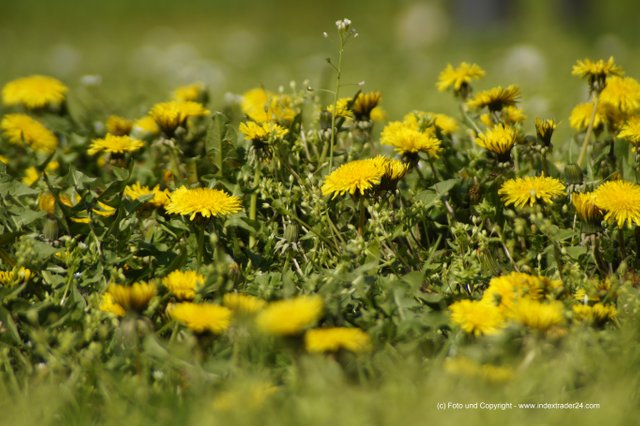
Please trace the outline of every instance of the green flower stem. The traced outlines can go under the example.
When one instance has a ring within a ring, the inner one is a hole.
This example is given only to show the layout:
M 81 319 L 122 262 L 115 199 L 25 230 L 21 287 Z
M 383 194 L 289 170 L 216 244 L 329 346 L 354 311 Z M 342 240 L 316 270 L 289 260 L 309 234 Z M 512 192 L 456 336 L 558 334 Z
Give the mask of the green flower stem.
M 338 63 L 336 68 L 336 83 L 334 95 L 333 109 L 331 119 L 331 136 L 329 148 L 329 169 L 333 170 L 333 154 L 336 137 L 336 128 L 335 130 L 336 120 L 337 106 L 339 98 L 339 93 L 341 85 L 341 76 L 345 39 L 342 32 L 339 32 L 340 42 L 340 46 L 338 52 Z
M 360 197 L 359 202 L 359 214 L 358 231 L 358 235 L 361 236 L 363 235 L 364 224 L 365 220 L 365 208 L 364 197 Z
M 592 97 L 593 107 L 590 119 L 586 133 L 584 138 L 582 147 L 576 164 L 580 167 L 583 165 L 593 130 L 595 119 L 599 102 L 599 92 L 594 91 Z
M 200 229 L 196 229 L 197 241 L 197 264 L 198 270 L 200 269 L 203 263 L 204 251 L 204 230 Z
M 250 199 L 249 219 L 253 222 L 255 222 L 257 214 L 257 208 L 258 186 L 260 181 L 261 175 L 261 164 L 257 160 L 256 167 L 254 174 L 253 187 L 253 192 Z M 256 244 L 256 237 L 252 233 L 249 240 L 249 248 L 253 248 Z

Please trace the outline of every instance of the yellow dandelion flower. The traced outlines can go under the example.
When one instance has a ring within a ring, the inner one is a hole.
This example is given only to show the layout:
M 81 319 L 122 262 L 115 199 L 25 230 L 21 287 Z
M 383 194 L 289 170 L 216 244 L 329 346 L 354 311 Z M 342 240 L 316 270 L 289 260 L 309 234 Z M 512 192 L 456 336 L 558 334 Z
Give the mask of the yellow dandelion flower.
M 109 217 L 113 216 L 116 212 L 116 208 L 110 206 L 105 203 L 98 201 L 97 203 L 97 207 L 91 210 L 97 215 L 105 217 Z
M 476 64 L 471 64 L 463 62 L 455 69 L 450 63 L 446 67 L 439 75 L 437 83 L 437 87 L 439 91 L 445 91 L 452 87 L 455 93 L 458 93 L 469 86 L 472 80 L 478 79 L 484 76 L 485 72 L 481 67 Z
M 188 119 L 205 116 L 211 113 L 202 104 L 191 101 L 170 101 L 157 104 L 153 106 L 149 114 L 163 131 L 167 134 L 171 135 L 180 126 L 185 127 Z
M 616 223 L 619 228 L 623 228 L 626 223 L 630 228 L 633 224 L 640 225 L 640 186 L 630 182 L 617 180 L 607 182 L 598 187 L 594 192 L 595 204 L 597 207 L 606 212 L 604 217 L 606 221 Z
M 180 101 L 185 101 L 202 102 L 206 97 L 206 87 L 202 82 L 197 82 L 187 85 L 181 86 L 175 89 L 172 94 L 173 100 Z
M 511 318 L 517 322 L 529 328 L 541 330 L 546 330 L 554 326 L 560 325 L 564 322 L 563 304 L 558 301 L 547 303 L 543 303 L 525 298 L 523 298 L 515 306 Z
M 572 75 L 587 79 L 592 89 L 601 90 L 607 77 L 612 76 L 619 76 L 623 74 L 623 70 L 614 63 L 613 57 L 610 57 L 606 62 L 601 59 L 597 61 L 593 61 L 589 59 L 578 60 L 572 69 Z
M 117 136 L 121 136 L 128 135 L 131 131 L 133 127 L 133 122 L 126 118 L 116 115 L 110 115 L 106 120 L 105 125 L 107 133 L 112 134 Z
M 195 296 L 197 291 L 204 286 L 205 280 L 204 276 L 194 271 L 183 271 L 175 270 L 162 279 L 162 284 L 169 289 L 170 292 L 178 298 L 192 300 Z
M 505 88 L 499 86 L 479 93 L 469 100 L 467 102 L 468 107 L 476 109 L 480 109 L 486 107 L 491 111 L 499 111 L 506 107 L 515 105 L 520 95 L 520 91 L 518 87 L 514 85 L 511 85 Z
M 471 378 L 479 378 L 489 382 L 498 383 L 506 382 L 512 379 L 515 374 L 512 368 L 489 364 L 480 364 L 470 358 L 464 357 L 456 357 L 454 358 L 447 358 L 444 363 L 444 370 L 449 374 Z
M 38 198 L 38 206 L 39 210 L 43 211 L 50 215 L 53 215 L 55 211 L 55 204 L 56 200 L 54 195 L 49 192 L 41 192 Z
M 376 157 L 372 159 L 356 160 L 343 164 L 326 177 L 322 187 L 322 194 L 326 196 L 333 194 L 333 198 L 339 195 L 358 193 L 363 196 L 367 191 L 374 188 L 379 185 L 386 172 L 385 162 Z
M 160 131 L 160 129 L 154 118 L 150 116 L 145 116 L 135 121 L 132 128 L 131 133 L 132 136 L 141 138 L 153 136 L 157 135 Z
M 605 305 L 601 303 L 597 303 L 592 306 L 581 304 L 575 305 L 572 307 L 573 317 L 576 321 L 592 324 L 602 324 L 613 319 L 617 316 L 617 309 L 612 305 Z
M 384 177 L 392 181 L 396 181 L 402 178 L 407 172 L 409 168 L 409 164 L 403 162 L 396 159 L 388 159 L 382 156 L 378 156 L 378 161 L 383 161 L 385 164 L 385 172 Z
M 533 177 L 527 176 L 526 177 L 507 180 L 501 187 L 498 192 L 503 198 L 505 205 L 513 204 L 516 208 L 521 208 L 527 205 L 532 206 L 539 200 L 546 204 L 551 204 L 554 198 L 558 197 L 564 194 L 565 190 L 565 185 L 555 178 L 543 176 L 537 176 Z
M 22 183 L 28 186 L 31 186 L 35 184 L 40 178 L 40 174 L 34 166 L 30 166 L 30 167 L 26 169 L 24 175 L 22 179 Z
M 636 147 L 640 146 L 640 116 L 634 116 L 629 119 L 621 128 L 617 135 L 618 138 L 625 139 Z
M 102 296 L 101 302 L 99 306 L 99 309 L 104 312 L 112 314 L 116 316 L 120 317 L 124 316 L 126 312 L 124 308 L 118 304 L 114 302 L 112 295 L 109 293 L 104 293 Z
M 560 293 L 563 289 L 562 282 L 558 280 L 551 280 L 545 277 L 516 272 L 492 278 L 488 287 L 483 294 L 482 301 L 493 304 L 498 307 L 504 316 L 508 318 L 512 315 L 514 307 L 520 299 L 525 298 L 532 300 L 542 300 Z
M 260 312 L 256 318 L 256 323 L 259 329 L 266 333 L 278 335 L 294 335 L 300 333 L 317 322 L 322 315 L 323 311 L 323 300 L 318 296 L 315 295 L 311 296 L 302 296 L 291 299 L 274 302 L 269 304 Z
M 248 140 L 264 142 L 274 140 L 279 140 L 284 138 L 290 131 L 273 122 L 258 122 L 250 121 L 240 123 L 239 130 Z
M 451 312 L 451 319 L 463 330 L 467 333 L 477 336 L 484 335 L 491 335 L 499 333 L 503 327 L 504 323 L 504 319 L 500 311 L 495 305 L 481 301 L 462 300 L 454 303 L 448 307 Z
M 266 306 L 266 302 L 263 300 L 253 296 L 239 293 L 228 293 L 223 296 L 223 305 L 235 312 L 242 314 L 252 314 L 258 312 Z
M 551 142 L 551 138 L 554 132 L 557 127 L 557 123 L 551 119 L 544 119 L 536 118 L 535 122 L 535 126 L 536 132 L 538 139 L 544 143 L 545 145 L 549 146 Z
M 9 159 L 5 156 L 4 155 L 0 155 L 0 163 L 7 165 L 9 163 Z
M 380 140 L 382 144 L 395 147 L 397 152 L 402 153 L 409 153 L 416 154 L 420 152 L 424 152 L 433 158 L 438 158 L 439 154 L 442 150 L 441 141 L 434 136 L 431 132 L 426 131 L 422 131 L 412 124 L 404 122 L 395 121 L 386 125 L 380 136 Z
M 88 155 L 94 155 L 102 151 L 113 154 L 123 154 L 129 152 L 134 152 L 144 147 L 144 142 L 130 136 L 116 136 L 108 133 L 104 138 L 94 139 L 91 145 L 87 151 Z
M 569 120 L 570 126 L 577 131 L 582 131 L 587 129 L 590 122 L 593 109 L 593 102 L 585 102 L 577 105 L 571 112 Z M 606 119 L 605 113 L 599 105 L 596 111 L 593 127 L 596 129 L 602 127 Z
M 371 120 L 375 121 L 373 117 L 373 112 L 379 105 L 382 96 L 380 92 L 376 91 L 370 92 L 361 92 L 356 98 L 351 108 L 354 116 L 357 121 L 367 121 Z
M 316 329 L 308 330 L 305 335 L 305 347 L 307 351 L 313 353 L 334 352 L 343 349 L 356 353 L 366 352 L 371 350 L 371 340 L 369 335 L 365 332 L 356 328 L 334 327 L 336 328 Z
M 514 106 L 507 106 L 501 110 L 501 112 L 503 119 L 506 124 L 514 124 L 521 123 L 525 121 L 527 117 L 522 110 Z
M 352 98 L 342 98 L 338 99 L 335 110 L 335 116 L 345 118 L 352 118 L 353 114 L 351 110 Z M 334 114 L 334 104 L 329 104 L 326 109 L 329 114 Z
M 52 77 L 39 75 L 35 75 L 14 80 L 6 84 L 2 90 L 3 102 L 6 106 L 11 106 L 22 105 L 29 109 L 38 109 L 48 107 L 57 109 L 63 104 L 68 88 L 60 81 Z
M 55 135 L 40 122 L 25 114 L 7 114 L 2 119 L 0 126 L 3 132 L 9 141 L 15 144 L 19 144 L 24 143 L 29 146 L 37 152 L 50 153 L 54 152 L 58 145 L 58 141 Z
M 501 157 L 508 157 L 517 140 L 517 131 L 512 127 L 501 124 L 497 124 L 477 136 L 475 143 L 479 146 Z
M 155 283 L 137 282 L 130 286 L 114 284 L 110 284 L 106 292 L 112 297 L 112 301 L 127 311 L 135 311 L 140 312 L 146 307 L 151 299 L 155 296 L 157 289 Z
M 602 221 L 603 217 L 603 211 L 595 204 L 596 198 L 594 192 L 589 192 L 587 193 L 576 193 L 572 194 L 572 203 L 575 207 L 576 213 L 581 220 L 588 223 L 598 223 Z
M 454 133 L 458 130 L 458 125 L 457 121 L 453 118 L 447 115 L 439 113 L 435 113 L 433 116 L 433 125 L 443 134 L 449 136 Z
M 8 271 L 0 271 L 0 285 L 5 286 L 14 286 L 24 284 L 28 282 L 33 276 L 33 272 L 27 268 L 21 266 Z
M 230 309 L 216 304 L 208 303 L 197 304 L 188 302 L 175 304 L 170 306 L 168 312 L 171 317 L 196 333 L 210 332 L 216 334 L 221 334 L 229 328 L 232 313 Z
M 293 101 L 288 95 L 278 95 L 261 88 L 255 88 L 244 93 L 242 97 L 241 108 L 245 115 L 255 121 L 260 122 L 270 121 L 283 122 L 292 122 L 296 114 Z
M 614 76 L 607 79 L 605 87 L 600 94 L 600 101 L 606 110 L 611 109 L 623 114 L 630 114 L 636 112 L 640 107 L 640 83 L 636 80 L 630 77 L 622 77 Z
M 240 197 L 227 194 L 224 191 L 206 188 L 197 188 L 189 189 L 182 186 L 169 194 L 169 201 L 165 206 L 165 210 L 171 214 L 179 214 L 185 216 L 189 216 L 189 220 L 193 221 L 197 215 L 204 218 L 224 216 L 242 211 L 242 206 Z
M 370 120 L 376 122 L 380 122 L 384 121 L 387 117 L 386 111 L 382 108 L 382 107 L 378 106 L 374 108 L 373 108 L 370 113 Z
M 147 186 L 144 186 L 137 182 L 135 184 L 126 186 L 124 190 L 124 196 L 129 199 L 136 200 L 142 197 L 153 195 L 153 197 L 147 202 L 157 207 L 165 206 L 169 200 L 168 196 L 170 192 L 166 189 L 161 191 L 158 185 L 151 189 Z

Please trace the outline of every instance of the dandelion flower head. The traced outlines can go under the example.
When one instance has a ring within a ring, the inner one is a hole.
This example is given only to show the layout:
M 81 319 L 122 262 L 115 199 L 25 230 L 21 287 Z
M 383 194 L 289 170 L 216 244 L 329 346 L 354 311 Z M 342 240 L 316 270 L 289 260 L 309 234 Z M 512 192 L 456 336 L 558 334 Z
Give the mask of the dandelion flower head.
M 204 276 L 194 271 L 185 271 L 175 270 L 162 279 L 162 284 L 174 295 L 179 299 L 190 300 L 194 298 L 198 290 L 204 286 L 205 280 Z
M 37 152 L 47 153 L 51 153 L 55 151 L 58 145 L 58 141 L 55 135 L 41 123 L 28 115 L 19 113 L 14 114 L 8 114 L 3 117 L 0 126 L 3 132 L 9 141 L 15 144 L 20 144 L 24 143 Z
M 640 116 L 635 116 L 627 120 L 625 124 L 621 128 L 617 135 L 618 138 L 625 139 L 636 147 L 640 146 Z
M 126 310 L 136 311 L 140 312 L 147 306 L 152 297 L 154 297 L 156 293 L 156 286 L 154 283 L 138 282 L 130 286 L 114 284 L 109 285 L 107 291 L 112 298 L 112 301 Z
M 104 138 L 94 139 L 87 152 L 90 155 L 94 155 L 102 151 L 113 154 L 122 154 L 130 152 L 134 152 L 144 147 L 144 142 L 140 140 L 127 135 L 123 136 L 118 136 L 110 134 L 107 134 Z
M 8 271 L 0 271 L 0 285 L 5 286 L 9 286 L 18 285 L 26 283 L 30 280 L 33 275 L 32 271 L 27 268 L 23 267 L 19 267 Z
M 354 353 L 368 352 L 371 348 L 371 340 L 368 334 L 362 330 L 356 328 L 334 327 L 336 328 L 316 329 L 308 330 L 305 334 L 305 346 L 307 351 L 312 353 L 333 352 L 344 349 Z
M 513 127 L 502 124 L 497 124 L 476 137 L 475 142 L 477 145 L 501 157 L 507 157 L 510 153 L 517 140 L 517 132 Z
M 477 336 L 484 335 L 491 335 L 499 333 L 503 327 L 504 323 L 504 319 L 499 309 L 493 304 L 482 301 L 463 300 L 453 303 L 449 308 L 451 315 L 451 319 L 463 330 L 467 333 Z
M 168 308 L 168 312 L 171 317 L 191 330 L 197 333 L 209 332 L 215 334 L 221 334 L 229 328 L 232 312 L 228 308 L 211 303 L 205 303 L 199 304 L 187 302 L 172 305 Z
M 124 196 L 129 199 L 134 200 L 147 196 L 154 196 L 147 202 L 157 207 L 161 207 L 167 204 L 169 200 L 168 196 L 169 192 L 168 190 L 160 190 L 159 185 L 157 185 L 152 189 L 137 182 L 131 185 L 127 185 L 124 190 Z
M 506 107 L 515 105 L 520 96 L 520 91 L 518 87 L 514 85 L 510 85 L 505 88 L 499 86 L 479 93 L 471 99 L 467 101 L 467 104 L 470 108 L 479 109 L 486 107 L 491 111 L 499 111 Z
M 470 64 L 462 61 L 456 69 L 450 63 L 446 67 L 439 75 L 437 83 L 437 87 L 439 91 L 445 91 L 452 88 L 456 94 L 459 93 L 470 85 L 471 81 L 478 79 L 484 76 L 485 72 L 481 67 L 476 64 Z
M 380 140 L 382 144 L 395 147 L 396 151 L 400 153 L 409 153 L 416 154 L 420 152 L 424 152 L 433 158 L 437 158 L 442 150 L 441 141 L 435 137 L 431 129 L 422 132 L 415 123 L 404 121 L 395 121 L 387 124 L 380 135 Z
M 316 323 L 323 313 L 323 300 L 318 296 L 315 295 L 311 296 L 301 296 L 291 299 L 274 302 L 267 305 L 258 315 L 256 319 L 256 323 L 259 329 L 268 334 L 283 335 L 293 335 L 301 333 L 302 331 Z
M 153 106 L 149 114 L 156 122 L 161 129 L 167 134 L 172 134 L 176 128 L 185 126 L 188 119 L 198 117 L 204 116 L 210 113 L 203 105 L 197 102 L 189 101 L 169 101 L 167 102 L 159 103 Z
M 290 131 L 273 122 L 261 122 L 249 121 L 240 123 L 239 130 L 248 140 L 264 142 L 283 139 Z
M 532 206 L 539 200 L 546 204 L 552 203 L 554 199 L 564 194 L 565 186 L 557 179 L 551 177 L 541 176 L 532 177 L 526 176 L 527 177 L 507 180 L 501 187 L 498 192 L 503 198 L 505 205 L 513 204 L 516 208 L 521 208 L 527 205 Z
M 171 214 L 179 214 L 185 216 L 189 216 L 189 220 L 194 220 L 198 215 L 203 218 L 222 216 L 240 212 L 242 208 L 240 197 L 230 195 L 220 190 L 205 188 L 197 188 L 189 189 L 183 186 L 173 191 L 169 196 L 169 200 L 164 209 Z
M 296 110 L 293 100 L 290 96 L 281 94 L 275 94 L 262 88 L 255 88 L 244 93 L 242 97 L 241 106 L 243 113 L 253 120 L 258 122 L 273 121 L 283 123 L 290 123 L 296 117 Z
M 8 106 L 22 105 L 28 109 L 39 109 L 47 107 L 58 109 L 64 102 L 68 88 L 60 81 L 52 77 L 40 75 L 32 75 L 34 76 L 25 77 L 14 80 L 6 84 L 2 91 L 3 103 Z
M 573 108 L 569 120 L 570 126 L 574 129 L 578 131 L 586 130 L 589 124 L 593 110 L 593 102 L 585 102 L 587 103 L 582 103 Z M 602 127 L 606 119 L 605 112 L 600 104 L 596 111 L 593 126 L 596 129 Z
M 619 180 L 605 182 L 594 191 L 595 205 L 605 212 L 605 221 L 616 223 L 619 228 L 622 228 L 626 225 L 631 228 L 633 224 L 640 225 L 640 186 L 630 182 Z
M 266 306 L 266 301 L 265 301 L 254 296 L 237 293 L 226 293 L 223 298 L 223 305 L 235 312 L 243 314 L 250 314 L 258 312 Z

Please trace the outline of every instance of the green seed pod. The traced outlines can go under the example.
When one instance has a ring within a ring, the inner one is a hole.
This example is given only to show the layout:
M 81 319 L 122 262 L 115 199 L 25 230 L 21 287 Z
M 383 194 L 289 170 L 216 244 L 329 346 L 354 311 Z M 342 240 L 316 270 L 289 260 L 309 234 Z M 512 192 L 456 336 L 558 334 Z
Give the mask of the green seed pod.
M 285 227 L 284 232 L 284 237 L 286 241 L 290 243 L 294 243 L 297 242 L 299 235 L 299 229 L 298 225 L 294 224 L 289 224 Z

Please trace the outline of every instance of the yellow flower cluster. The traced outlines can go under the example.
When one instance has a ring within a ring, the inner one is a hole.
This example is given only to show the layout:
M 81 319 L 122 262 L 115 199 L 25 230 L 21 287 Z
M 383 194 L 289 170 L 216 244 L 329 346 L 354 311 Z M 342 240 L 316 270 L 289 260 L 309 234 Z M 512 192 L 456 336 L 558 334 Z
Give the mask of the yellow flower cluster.
M 255 88 L 244 93 L 242 97 L 241 107 L 244 114 L 254 121 L 259 122 L 291 123 L 297 113 L 293 99 L 289 96 L 282 94 L 275 94 L 262 88 Z
M 273 122 L 259 122 L 249 121 L 247 122 L 242 122 L 239 127 L 239 130 L 248 140 L 264 142 L 283 139 L 290 131 Z
M 9 286 L 18 285 L 26 283 L 30 280 L 33 275 L 32 271 L 27 268 L 23 267 L 18 267 L 8 271 L 0 271 L 0 285 Z
M 137 282 L 130 286 L 114 284 L 110 284 L 106 292 L 111 296 L 111 302 L 120 307 L 125 311 L 133 311 L 140 312 L 144 310 L 151 299 L 156 295 L 157 289 L 155 283 Z M 111 312 L 114 313 L 119 310 L 110 305 L 109 302 L 104 299 L 102 300 L 106 307 L 111 306 Z
M 454 93 L 458 94 L 467 89 L 472 81 L 480 78 L 484 76 L 485 72 L 481 67 L 476 64 L 470 64 L 463 61 L 456 69 L 449 63 L 440 74 L 437 83 L 437 87 L 439 91 L 445 91 L 449 89 L 453 89 Z
M 168 196 L 169 192 L 168 190 L 160 190 L 159 185 L 157 185 L 152 189 L 137 182 L 132 185 L 128 185 L 125 187 L 123 195 L 127 198 L 132 200 L 136 200 L 146 196 L 154 196 L 146 202 L 149 203 L 156 207 L 161 207 L 166 205 L 169 200 Z
M 506 382 L 510 380 L 516 375 L 512 368 L 489 364 L 481 364 L 469 358 L 460 356 L 453 358 L 447 358 L 444 363 L 444 370 L 450 374 L 474 379 L 479 378 L 489 382 L 498 383 Z
M 513 127 L 505 125 L 501 123 L 491 127 L 476 137 L 475 142 L 477 145 L 496 155 L 500 158 L 507 159 L 511 151 L 517 140 L 517 132 Z
M 491 280 L 487 289 L 480 300 L 476 301 L 464 300 L 456 302 L 449 307 L 452 320 L 465 332 L 476 336 L 497 334 L 511 323 L 519 324 L 528 328 L 545 331 L 564 323 L 564 305 L 556 297 L 562 293 L 562 282 L 550 280 L 543 277 L 514 272 L 505 276 L 495 277 Z

